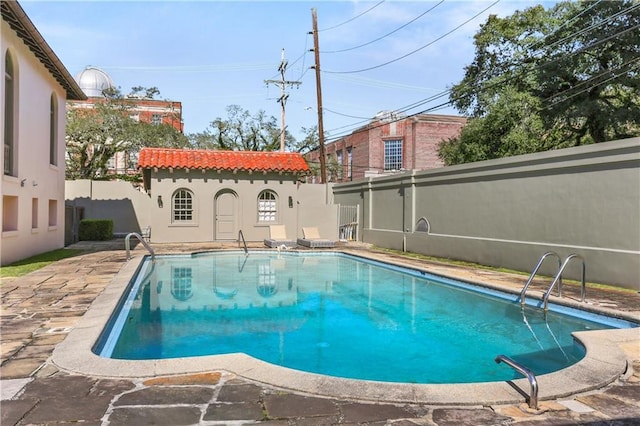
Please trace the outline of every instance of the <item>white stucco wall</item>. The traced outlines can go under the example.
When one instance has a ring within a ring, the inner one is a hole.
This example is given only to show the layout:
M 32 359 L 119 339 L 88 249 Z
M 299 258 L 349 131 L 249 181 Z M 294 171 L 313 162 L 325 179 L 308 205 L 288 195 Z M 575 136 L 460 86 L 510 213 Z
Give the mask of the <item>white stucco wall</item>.
M 287 237 L 291 239 L 302 237 L 302 227 L 315 226 L 322 237 L 334 239 L 338 238 L 338 206 L 331 204 L 331 185 L 298 184 L 294 177 L 284 178 L 277 174 L 253 176 L 239 174 L 194 171 L 187 173 L 180 171 L 171 172 L 160 170 L 152 175 L 150 193 L 139 192 L 129 182 L 77 180 L 66 182 L 66 205 L 84 208 L 84 217 L 95 219 L 114 219 L 114 234 L 137 232 L 151 225 L 151 243 L 181 242 L 235 241 L 241 229 L 247 242 L 259 242 L 269 237 L 269 223 L 259 221 L 257 215 L 258 194 L 265 189 L 274 191 L 277 195 L 277 220 L 273 223 L 285 225 Z M 236 198 L 233 232 L 222 238 L 216 233 L 216 205 L 219 194 L 232 192 Z M 174 223 L 171 217 L 171 202 L 173 193 L 180 188 L 189 189 L 194 194 L 193 219 L 190 223 Z M 158 196 L 163 201 L 159 205 Z
M 324 185 L 299 184 L 294 176 L 287 176 L 271 173 L 266 175 L 209 171 L 203 174 L 200 170 L 187 173 L 183 170 L 172 171 L 160 170 L 151 173 L 151 210 L 152 242 L 195 242 L 236 240 L 241 229 L 246 241 L 261 241 L 269 236 L 269 222 L 259 222 L 257 213 L 258 197 L 262 190 L 271 190 L 277 194 L 277 220 L 273 223 L 285 225 L 288 238 L 302 237 L 302 226 L 317 226 L 321 234 L 329 238 L 337 238 L 337 207 L 327 203 L 324 195 L 326 191 Z M 192 223 L 177 223 L 172 221 L 171 208 L 173 194 L 180 188 L 186 188 L 194 193 L 194 214 Z M 216 221 L 219 196 L 225 192 L 233 193 L 235 198 L 233 232 L 222 237 L 218 231 Z M 162 207 L 158 203 L 158 196 L 162 197 Z
M 65 110 L 66 94 L 61 86 L 3 20 L 1 30 L 0 44 L 2 75 L 5 75 L 5 56 L 8 48 L 13 54 L 17 88 L 15 98 L 17 113 L 14 129 L 17 153 L 14 176 L 2 175 L 1 185 L 3 226 L 0 251 L 2 265 L 40 253 L 63 247 L 64 243 L 64 188 Z M 53 92 L 57 101 L 57 138 L 56 165 L 51 165 L 49 156 L 50 126 L 50 100 Z M 7 218 L 6 203 L 15 206 L 17 198 L 17 226 L 6 226 L 13 221 Z M 4 110 L 4 77 L 0 81 L 0 97 Z M 4 112 L 0 116 L 0 134 L 4 135 Z M 34 200 L 37 200 L 36 221 L 32 215 Z M 0 153 L 2 157 L 0 164 L 4 164 L 4 149 Z M 50 215 L 50 205 L 55 208 Z

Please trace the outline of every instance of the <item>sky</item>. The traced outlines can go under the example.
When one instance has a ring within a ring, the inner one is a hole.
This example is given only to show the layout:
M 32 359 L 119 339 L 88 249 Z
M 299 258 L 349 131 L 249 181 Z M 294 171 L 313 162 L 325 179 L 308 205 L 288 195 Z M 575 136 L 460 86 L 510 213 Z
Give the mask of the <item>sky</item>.
M 287 130 L 299 140 L 305 136 L 301 128 L 310 128 L 318 123 L 315 61 L 312 10 L 316 11 L 317 20 L 323 121 L 327 141 L 347 135 L 382 111 L 402 111 L 413 114 L 428 110 L 432 113 L 459 115 L 451 106 L 432 109 L 447 101 L 446 97 L 429 100 L 462 80 L 465 68 L 474 58 L 473 36 L 491 13 L 503 17 L 538 4 L 551 7 L 555 2 L 492 0 L 426 0 L 413 2 L 397 0 L 346 1 L 46 1 L 18 0 L 24 10 L 72 76 L 76 76 L 87 66 L 99 67 L 108 73 L 124 94 L 129 93 L 134 86 L 157 87 L 160 91 L 158 98 L 182 102 L 185 135 L 203 132 L 215 118 L 228 118 L 227 106 L 237 105 L 255 115 L 260 111 L 281 121 L 281 84 L 265 83 L 266 80 L 282 80 L 279 68 L 283 53 L 287 62 L 285 80 L 301 84 L 286 85 L 285 119 Z

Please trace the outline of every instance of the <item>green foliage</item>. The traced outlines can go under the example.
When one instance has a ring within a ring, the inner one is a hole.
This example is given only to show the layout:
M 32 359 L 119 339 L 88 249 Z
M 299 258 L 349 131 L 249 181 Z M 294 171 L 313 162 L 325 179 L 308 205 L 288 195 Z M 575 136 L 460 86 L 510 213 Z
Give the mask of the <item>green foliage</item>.
M 84 241 L 103 241 L 113 239 L 113 221 L 106 219 L 82 219 L 79 224 L 79 240 Z
M 185 136 L 173 127 L 167 124 L 155 125 L 137 121 L 131 118 L 131 110 L 135 107 L 137 99 L 125 98 L 117 88 L 103 91 L 106 97 L 102 102 L 96 103 L 93 109 L 75 108 L 70 109 L 67 114 L 66 139 L 66 179 L 96 179 L 107 176 L 107 162 L 117 152 L 136 152 L 143 146 L 165 147 L 189 147 L 189 141 Z M 140 90 L 146 90 L 149 96 L 159 93 L 156 88 L 147 89 L 143 88 L 133 88 Z
M 299 142 L 295 140 L 287 146 L 291 152 L 296 152 L 304 154 L 315 150 L 319 148 L 319 140 L 317 124 L 309 128 L 302 127 L 301 131 L 304 135 L 303 140 Z
M 281 132 L 275 116 L 267 117 L 265 112 L 261 110 L 252 115 L 248 110 L 243 110 L 239 105 L 229 105 L 226 109 L 228 118 L 224 119 L 219 117 L 210 123 L 209 127 L 202 132 L 188 135 L 192 146 L 202 149 L 256 151 L 274 151 L 280 149 L 281 139 Z M 285 130 L 285 146 L 295 142 L 293 136 Z
M 452 87 L 451 102 L 462 113 L 470 117 L 469 125 L 464 128 L 460 137 L 441 144 L 440 153 L 446 164 L 455 164 L 629 137 L 640 135 L 640 79 L 638 73 L 640 42 L 637 32 L 640 21 L 640 9 L 630 0 L 612 2 L 592 1 L 559 3 L 547 10 L 538 5 L 502 19 L 491 15 L 474 38 L 476 49 L 474 61 L 466 68 L 463 80 Z

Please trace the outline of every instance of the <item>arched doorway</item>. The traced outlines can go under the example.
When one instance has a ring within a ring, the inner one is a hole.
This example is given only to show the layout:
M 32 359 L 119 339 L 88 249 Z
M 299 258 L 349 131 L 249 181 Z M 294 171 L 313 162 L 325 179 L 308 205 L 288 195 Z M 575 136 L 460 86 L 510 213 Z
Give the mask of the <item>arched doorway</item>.
M 222 190 L 217 193 L 214 200 L 214 210 L 215 214 L 214 221 L 214 240 L 236 240 L 238 232 L 237 218 L 238 216 L 238 196 L 234 191 L 226 189 L 228 190 Z

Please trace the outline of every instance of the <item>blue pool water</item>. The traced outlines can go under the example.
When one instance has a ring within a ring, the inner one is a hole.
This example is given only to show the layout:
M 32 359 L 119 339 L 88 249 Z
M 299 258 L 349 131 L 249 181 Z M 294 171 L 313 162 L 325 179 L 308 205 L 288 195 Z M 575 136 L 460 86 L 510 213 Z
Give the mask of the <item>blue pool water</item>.
M 147 259 L 143 264 L 95 349 L 103 357 L 134 360 L 185 357 L 242 352 L 270 363 L 304 371 L 349 378 L 410 383 L 450 383 L 500 381 L 522 377 L 510 367 L 493 362 L 497 355 L 504 354 L 525 365 L 537 375 L 563 369 L 584 357 L 584 349 L 573 341 L 572 331 L 629 327 L 629 323 L 578 311 L 549 312 L 546 317 L 538 306 L 527 306 L 523 311 L 516 296 L 503 294 L 417 271 L 378 263 L 339 253 L 253 252 L 248 256 L 237 252 L 218 252 L 185 256 L 159 256 L 154 263 Z

